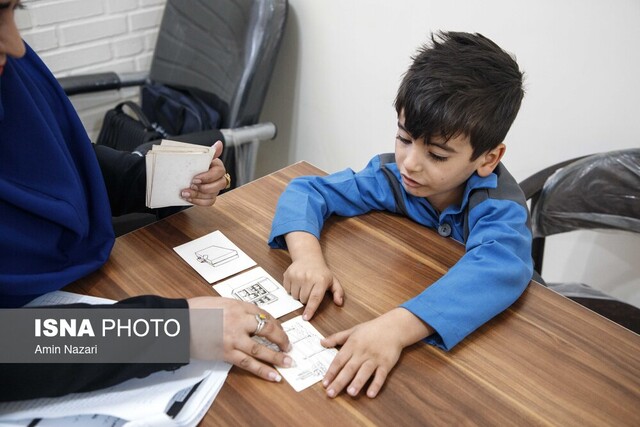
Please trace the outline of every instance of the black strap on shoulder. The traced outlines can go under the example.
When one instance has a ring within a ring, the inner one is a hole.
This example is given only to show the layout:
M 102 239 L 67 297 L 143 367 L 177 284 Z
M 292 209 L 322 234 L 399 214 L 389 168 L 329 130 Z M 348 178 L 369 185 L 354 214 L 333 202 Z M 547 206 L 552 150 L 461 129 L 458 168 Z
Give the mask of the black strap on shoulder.
M 472 191 L 469 196 L 465 214 L 463 220 L 463 238 L 465 243 L 468 239 L 469 233 L 469 214 L 471 209 L 489 198 L 489 194 L 487 189 L 480 188 Z
M 408 216 L 408 211 L 407 211 L 404 199 L 402 195 L 403 194 L 400 183 L 397 179 L 393 172 L 386 167 L 387 163 L 395 163 L 395 155 L 392 153 L 385 153 L 378 156 L 381 164 L 381 169 L 388 181 L 393 193 L 397 212 L 403 215 Z

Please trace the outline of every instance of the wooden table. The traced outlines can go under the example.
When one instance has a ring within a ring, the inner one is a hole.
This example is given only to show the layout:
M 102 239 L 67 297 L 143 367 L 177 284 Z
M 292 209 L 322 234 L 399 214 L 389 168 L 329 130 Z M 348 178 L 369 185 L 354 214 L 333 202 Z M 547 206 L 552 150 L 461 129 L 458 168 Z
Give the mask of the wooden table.
M 640 337 L 534 282 L 512 307 L 476 331 L 448 353 L 421 343 L 406 348 L 377 399 L 344 395 L 329 400 L 319 383 L 297 394 L 285 381 L 275 385 L 234 368 L 201 425 L 349 426 L 356 425 L 475 425 L 640 426 Z M 169 297 L 187 297 L 216 294 L 206 282 L 171 249 L 216 230 L 220 230 L 278 281 L 291 260 L 285 251 L 269 249 L 266 243 L 277 199 L 288 181 L 298 175 L 325 173 L 303 161 L 220 196 L 214 208 L 192 208 L 118 239 L 108 263 L 99 271 L 67 288 L 72 291 L 116 299 L 141 294 L 154 293 Z M 323 231 L 322 244 L 328 263 L 341 280 L 347 295 L 343 309 L 335 306 L 327 296 L 311 323 L 325 336 L 380 315 L 413 296 L 445 273 L 463 253 L 462 246 L 402 217 L 386 213 L 371 213 L 357 218 L 331 218 Z M 281 320 L 301 314 L 300 309 Z

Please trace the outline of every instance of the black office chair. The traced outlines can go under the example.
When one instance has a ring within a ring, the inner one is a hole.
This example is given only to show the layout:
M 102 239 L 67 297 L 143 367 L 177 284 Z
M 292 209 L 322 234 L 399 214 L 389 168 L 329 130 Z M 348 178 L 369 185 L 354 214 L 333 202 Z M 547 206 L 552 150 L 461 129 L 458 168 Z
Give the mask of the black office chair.
M 580 229 L 612 229 L 640 233 L 640 149 L 628 149 L 591 155 L 565 161 L 547 168 L 522 181 L 520 185 L 527 199 L 531 201 L 532 228 L 534 237 L 532 255 L 536 272 L 542 274 L 545 237 L 552 235 Z M 640 334 L 640 309 L 612 297 L 581 283 L 544 283 L 550 288 L 635 332 Z
M 195 92 L 209 103 L 220 113 L 221 127 L 225 145 L 224 163 L 232 173 L 232 187 L 238 186 L 253 180 L 259 141 L 273 139 L 277 130 L 273 123 L 259 123 L 259 119 L 275 64 L 286 22 L 288 6 L 287 0 L 167 0 L 149 73 L 105 73 L 64 77 L 59 80 L 66 93 L 70 95 L 139 86 L 147 82 L 154 82 Z M 155 220 L 150 216 L 133 214 L 124 219 L 114 218 L 114 227 L 118 235 Z M 178 140 L 190 142 L 190 135 L 181 135 Z M 229 160 L 228 153 L 233 153 L 233 160 Z

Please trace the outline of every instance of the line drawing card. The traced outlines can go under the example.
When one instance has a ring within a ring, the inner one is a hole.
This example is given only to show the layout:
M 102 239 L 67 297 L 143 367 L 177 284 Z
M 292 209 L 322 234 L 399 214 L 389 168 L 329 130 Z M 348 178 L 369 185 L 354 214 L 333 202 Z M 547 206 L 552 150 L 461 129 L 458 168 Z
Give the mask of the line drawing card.
M 254 303 L 276 318 L 280 317 L 293 311 L 303 306 L 300 302 L 289 295 L 285 289 L 271 276 L 261 267 L 256 267 L 246 272 L 215 285 L 213 287 L 221 296 L 233 298 L 244 301 Z
M 247 255 L 225 236 L 221 231 L 218 230 L 204 236 L 174 248 L 175 251 L 210 284 L 217 282 L 239 272 L 255 266 L 256 262 Z
M 291 351 L 287 353 L 295 361 L 295 365 L 290 368 L 275 367 L 283 377 L 297 392 L 301 391 L 322 380 L 331 363 L 339 351 L 334 348 L 326 348 L 321 345 L 320 341 L 323 337 L 308 321 L 304 321 L 300 315 L 281 324 L 287 334 L 293 347 Z M 254 337 L 253 339 L 278 351 L 278 346 L 261 337 Z
M 221 265 L 239 258 L 238 252 L 234 249 L 213 245 L 195 252 L 197 261 L 201 263 L 207 263 L 213 267 L 217 267 Z

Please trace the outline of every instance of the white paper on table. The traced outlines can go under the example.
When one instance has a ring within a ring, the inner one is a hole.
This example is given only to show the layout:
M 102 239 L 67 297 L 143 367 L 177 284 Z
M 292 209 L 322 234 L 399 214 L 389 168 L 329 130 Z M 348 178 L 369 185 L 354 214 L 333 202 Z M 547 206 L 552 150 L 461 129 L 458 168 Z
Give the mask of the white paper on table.
M 117 385 L 92 392 L 72 394 L 57 398 L 48 398 L 0 403 L 0 427 L 11 426 L 28 426 L 34 418 L 42 418 L 37 427 L 66 427 L 70 426 L 89 427 L 98 427 L 107 426 L 114 427 L 143 425 L 148 426 L 192 426 L 201 420 L 224 384 L 231 365 L 221 361 L 213 362 L 192 361 L 189 364 L 171 372 L 167 371 L 156 372 L 143 379 L 132 379 Z M 113 300 L 63 291 L 53 291 L 31 301 L 27 306 L 36 306 L 78 303 L 103 304 L 113 303 Z M 170 418 L 166 413 L 171 403 L 184 398 L 199 381 L 200 383 L 174 418 Z
M 24 306 L 30 307 L 50 305 L 56 305 L 77 303 L 100 304 L 111 304 L 116 301 L 110 299 L 86 295 L 84 295 L 58 290 L 39 296 Z
M 46 398 L 0 403 L 0 423 L 16 420 L 31 420 L 37 418 L 47 418 L 53 421 L 58 418 L 97 414 L 101 416 L 108 416 L 150 425 L 192 425 L 194 420 L 199 420 L 204 414 L 224 383 L 231 365 L 224 362 L 210 362 L 193 361 L 177 370 L 157 372 L 143 379 L 132 379 L 111 387 L 87 393 L 78 393 L 56 398 Z M 202 381 L 196 392 L 189 399 L 176 418 L 172 420 L 165 413 L 176 394 L 195 385 Z
M 213 286 L 213 287 L 221 296 L 238 299 L 244 301 L 253 303 L 266 311 L 276 319 L 295 310 L 303 306 L 300 302 L 289 295 L 285 289 L 271 276 L 262 267 L 256 267 L 246 272 Z
M 174 251 L 177 253 L 209 283 L 213 283 L 256 265 L 256 262 L 247 255 L 218 230 L 197 239 L 174 248 Z
M 304 390 L 322 379 L 338 352 L 336 348 L 324 348 L 320 342 L 323 337 L 308 321 L 304 321 L 300 315 L 281 324 L 288 336 L 293 348 L 288 354 L 295 362 L 295 366 L 289 368 L 275 367 L 286 381 L 298 392 Z M 261 337 L 253 337 L 259 342 L 271 347 L 277 351 L 278 346 Z

